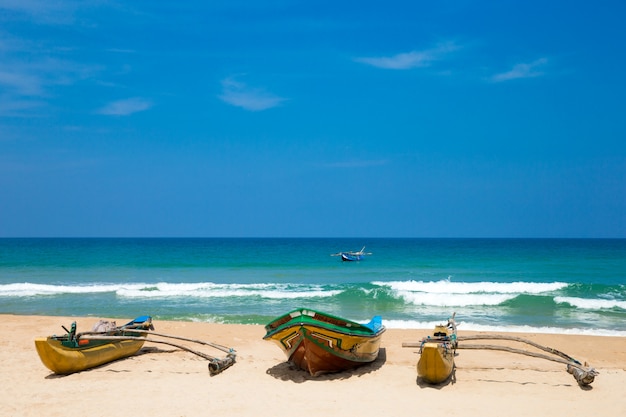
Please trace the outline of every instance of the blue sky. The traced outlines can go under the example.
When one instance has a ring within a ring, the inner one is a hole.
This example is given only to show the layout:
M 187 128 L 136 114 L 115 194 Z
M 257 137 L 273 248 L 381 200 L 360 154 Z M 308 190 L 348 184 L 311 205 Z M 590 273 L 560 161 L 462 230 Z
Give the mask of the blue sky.
M 362 1 L 216 1 L 0 0 L 0 237 L 99 236 L 292 237 L 626 237 L 626 3 L 622 1 Z

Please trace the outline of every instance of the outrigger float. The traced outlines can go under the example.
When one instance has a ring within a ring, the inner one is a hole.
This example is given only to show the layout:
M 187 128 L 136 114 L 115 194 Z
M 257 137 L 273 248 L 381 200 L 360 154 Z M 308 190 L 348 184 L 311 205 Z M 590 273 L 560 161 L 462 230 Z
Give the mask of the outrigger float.
M 468 336 L 458 337 L 458 341 L 481 340 L 500 340 L 513 341 L 529 345 L 553 355 L 551 356 L 539 353 L 506 346 L 494 345 L 475 345 L 459 344 L 458 349 L 473 349 L 496 350 L 529 356 L 564 364 L 568 373 L 572 374 L 580 386 L 586 386 L 591 384 L 599 373 L 595 368 L 591 367 L 585 362 L 584 364 L 572 357 L 558 350 L 538 344 L 530 340 L 513 336 L 499 335 L 477 335 L 473 336 Z
M 43 364 L 56 374 L 65 375 L 82 371 L 134 355 L 142 348 L 145 342 L 169 345 L 199 356 L 209 361 L 208 367 L 211 376 L 218 374 L 234 364 L 236 359 L 236 353 L 234 349 L 213 343 L 194 339 L 154 332 L 151 316 L 141 316 L 123 326 L 116 327 L 114 322 L 101 321 L 97 323 L 92 331 L 77 333 L 76 328 L 76 322 L 72 323 L 70 331 L 62 326 L 67 333 L 60 336 L 53 335 L 46 338 L 35 338 L 36 349 Z M 224 358 L 215 357 L 192 349 L 187 346 L 160 339 L 148 338 L 149 336 L 186 341 L 211 347 L 227 353 Z
M 455 367 L 454 360 L 456 349 L 497 350 L 539 358 L 565 364 L 567 372 L 573 375 L 580 386 L 586 386 L 591 384 L 599 373 L 585 362 L 584 364 L 572 357 L 558 350 L 538 344 L 530 340 L 518 337 L 505 335 L 486 335 L 456 336 L 456 325 L 453 314 L 447 325 L 437 325 L 432 336 L 428 336 L 418 343 L 410 342 L 402 343 L 403 347 L 412 348 L 419 347 L 421 356 L 417 366 L 418 376 L 428 383 L 437 384 L 444 382 L 450 378 Z M 548 353 L 552 356 L 536 352 L 500 345 L 465 344 L 459 342 L 472 341 L 475 340 L 493 340 L 512 341 L 522 343 Z

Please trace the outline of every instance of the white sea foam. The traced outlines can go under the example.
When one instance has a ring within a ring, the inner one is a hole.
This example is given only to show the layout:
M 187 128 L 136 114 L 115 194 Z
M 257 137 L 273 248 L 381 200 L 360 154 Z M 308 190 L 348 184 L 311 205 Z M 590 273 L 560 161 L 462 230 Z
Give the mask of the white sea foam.
M 373 282 L 373 284 L 390 288 L 394 295 L 403 299 L 408 303 L 419 305 L 442 306 L 457 306 L 461 307 L 472 306 L 494 306 L 516 297 L 521 294 L 528 294 L 535 295 L 558 290 L 569 285 L 561 282 L 547 283 L 515 282 L 510 283 L 478 282 L 473 283 L 461 282 L 453 282 L 449 280 L 441 280 L 439 281 L 407 281 Z
M 573 297 L 555 297 L 554 300 L 557 303 L 563 303 L 577 308 L 584 309 L 594 310 L 603 309 L 609 309 L 618 308 L 626 310 L 626 301 L 613 300 L 605 299 L 588 299 Z
M 222 284 L 209 282 L 195 283 L 170 283 L 162 282 L 158 283 L 97 284 L 83 285 L 46 285 L 27 283 L 20 283 L 0 285 L 0 296 L 11 297 L 25 297 L 47 295 L 76 294 L 102 293 L 111 292 L 121 297 L 134 298 L 196 297 L 204 298 L 213 297 L 217 298 L 258 296 L 269 299 L 282 299 L 330 297 L 340 294 L 340 290 L 323 290 L 320 286 L 277 284 Z
M 587 335 L 598 336 L 626 337 L 626 331 L 607 329 L 595 329 L 547 327 L 539 327 L 524 325 L 505 325 L 501 326 L 495 325 L 485 325 L 469 322 L 457 321 L 458 330 L 469 331 L 494 332 L 509 333 L 530 333 L 553 334 Z M 435 322 L 431 322 L 404 320 L 383 320 L 384 326 L 389 329 L 418 329 L 426 331 L 430 330 L 437 324 L 445 323 L 445 321 Z M 421 337 L 426 334 L 418 336 Z
M 337 294 L 341 291 L 325 291 L 318 287 L 304 286 L 292 286 L 280 284 L 247 284 L 189 283 L 159 283 L 140 288 L 123 288 L 116 291 L 117 296 L 132 298 L 153 298 L 176 297 L 217 298 L 240 297 L 259 297 L 269 299 L 284 299 L 329 297 Z
M 398 295 L 402 297 L 407 303 L 418 305 L 441 306 L 456 306 L 460 307 L 473 306 L 489 306 L 498 305 L 510 299 L 515 298 L 516 294 L 474 294 L 430 293 L 425 293 L 398 291 Z
M 22 283 L 13 283 L 9 284 L 0 285 L 0 296 L 9 297 L 25 297 L 41 295 L 71 294 L 94 293 L 99 293 L 114 292 L 119 289 L 119 285 L 105 284 L 94 284 L 81 286 L 79 285 L 54 285 L 44 284 Z
M 515 282 L 508 283 L 490 282 L 453 282 L 449 280 L 431 281 L 412 281 L 373 282 L 373 284 L 381 286 L 388 286 L 393 290 L 402 291 L 432 293 L 430 294 L 461 294 L 484 293 L 513 294 L 538 294 L 558 290 L 567 287 L 568 283 L 556 282 L 551 283 Z

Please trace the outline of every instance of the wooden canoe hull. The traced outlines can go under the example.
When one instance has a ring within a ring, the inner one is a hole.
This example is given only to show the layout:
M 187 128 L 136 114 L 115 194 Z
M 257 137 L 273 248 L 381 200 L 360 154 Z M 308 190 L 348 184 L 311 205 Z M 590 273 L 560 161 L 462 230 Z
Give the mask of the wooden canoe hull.
M 315 316 L 302 315 L 268 331 L 264 339 L 274 341 L 285 354 L 290 362 L 314 376 L 351 369 L 374 361 L 378 356 L 382 334 L 385 329 L 382 325 L 378 328 L 367 331 L 360 325 L 346 321 L 356 327 L 354 330 L 343 326 L 331 325 L 323 320 L 316 320 L 316 318 L 327 317 L 324 313 L 315 312 Z M 332 320 L 338 319 L 331 316 Z
M 454 368 L 454 352 L 447 343 L 425 343 L 422 347 L 421 355 L 417 365 L 417 372 L 419 377 L 428 383 L 435 384 L 441 383 L 447 380 L 451 375 Z
M 144 341 L 131 340 L 113 341 L 105 343 L 98 343 L 91 347 L 87 344 L 85 347 L 75 348 L 70 348 L 62 345 L 60 341 L 51 337 L 35 339 L 35 343 L 36 349 L 43 364 L 49 369 L 57 374 L 69 374 L 81 371 L 105 364 L 116 360 L 134 355 L 142 348 Z

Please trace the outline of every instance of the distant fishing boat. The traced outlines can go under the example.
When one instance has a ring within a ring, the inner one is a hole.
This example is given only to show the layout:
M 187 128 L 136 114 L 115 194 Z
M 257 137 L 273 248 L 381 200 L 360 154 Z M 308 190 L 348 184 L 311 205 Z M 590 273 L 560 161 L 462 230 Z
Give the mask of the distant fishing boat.
M 333 256 L 340 256 L 343 262 L 344 261 L 359 261 L 363 259 L 365 255 L 370 255 L 373 253 L 366 253 L 364 252 L 365 248 L 365 246 L 359 251 L 352 251 L 340 252 L 333 254 L 330 255 Z
M 436 325 L 434 329 L 433 334 L 423 338 L 419 345 L 420 349 L 420 358 L 417 364 L 417 372 L 419 377 L 426 382 L 433 384 L 438 384 L 444 382 L 450 378 L 454 369 L 454 358 L 457 345 L 457 332 L 453 314 L 446 325 Z M 415 346 L 414 344 L 403 344 L 404 347 L 410 347 Z
M 380 316 L 375 316 L 368 324 L 361 324 L 309 309 L 299 308 L 277 318 L 265 326 L 267 332 L 263 339 L 275 342 L 286 355 L 290 362 L 314 376 L 326 373 L 342 371 L 360 366 L 374 361 L 378 356 L 382 334 L 385 330 Z
M 76 333 L 76 322 L 72 323 L 70 330 L 63 327 L 68 334 L 60 336 L 53 335 L 46 338 L 35 338 L 36 349 L 43 364 L 56 374 L 69 374 L 82 371 L 133 355 L 141 349 L 145 341 L 146 332 L 137 332 L 143 330 L 153 329 L 151 316 L 141 316 L 122 326 L 116 327 L 115 323 L 101 321 L 96 325 L 101 327 L 92 332 Z M 92 334 L 97 334 L 96 338 L 89 338 Z M 124 337 L 131 337 L 134 339 L 124 339 Z

